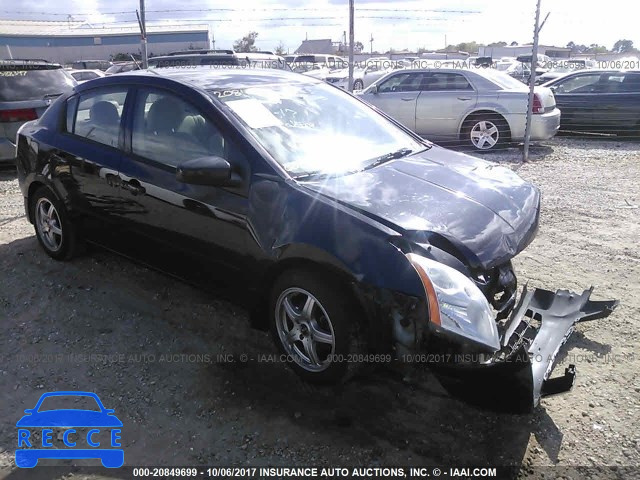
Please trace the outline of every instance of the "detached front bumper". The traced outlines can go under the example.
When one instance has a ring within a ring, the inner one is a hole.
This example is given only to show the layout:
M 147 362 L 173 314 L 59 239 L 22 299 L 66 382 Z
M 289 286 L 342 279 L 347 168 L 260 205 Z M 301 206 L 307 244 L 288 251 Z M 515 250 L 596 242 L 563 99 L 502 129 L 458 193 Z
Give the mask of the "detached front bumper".
M 443 386 L 453 394 L 471 403 L 494 409 L 521 413 L 530 411 L 539 404 L 541 397 L 569 391 L 573 385 L 576 373 L 575 365 L 569 365 L 562 376 L 551 378 L 557 355 L 573 331 L 577 323 L 606 317 L 618 306 L 618 301 L 593 301 L 589 299 L 593 288 L 578 294 L 566 290 L 550 291 L 537 288 L 530 292 L 525 287 L 518 304 L 500 330 L 501 349 L 485 362 L 461 363 L 455 361 L 442 364 L 434 364 L 433 369 Z

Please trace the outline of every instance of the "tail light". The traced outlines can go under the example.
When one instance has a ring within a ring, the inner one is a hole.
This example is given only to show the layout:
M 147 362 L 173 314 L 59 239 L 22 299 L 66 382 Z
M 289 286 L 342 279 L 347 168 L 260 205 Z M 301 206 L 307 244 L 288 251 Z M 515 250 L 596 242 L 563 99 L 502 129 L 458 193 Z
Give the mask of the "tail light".
M 540 96 L 538 95 L 540 94 L 534 93 L 533 102 L 533 106 L 532 110 L 533 114 L 544 113 L 545 108 L 544 110 Z
M 36 110 L 32 108 L 25 108 L 27 109 L 22 109 L 0 110 L 0 123 L 16 122 L 23 121 L 28 121 L 37 119 L 38 117 Z

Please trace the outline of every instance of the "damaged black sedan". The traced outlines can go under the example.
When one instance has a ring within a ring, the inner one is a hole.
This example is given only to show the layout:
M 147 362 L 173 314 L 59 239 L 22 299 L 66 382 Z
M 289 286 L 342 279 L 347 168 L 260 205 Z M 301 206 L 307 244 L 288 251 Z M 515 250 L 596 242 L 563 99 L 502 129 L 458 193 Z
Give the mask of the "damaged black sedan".
M 277 345 L 297 373 L 311 382 L 341 382 L 369 358 L 424 359 L 450 391 L 469 397 L 469 388 L 480 381 L 483 389 L 470 392 L 510 409 L 532 409 L 542 396 L 570 389 L 575 372 L 569 367 L 563 376 L 551 378 L 555 356 L 578 322 L 608 315 L 617 303 L 589 301 L 589 291 L 579 295 L 567 291 L 523 290 L 520 295 L 511 260 L 535 238 L 540 214 L 540 192 L 510 170 L 442 148 L 420 138 L 374 108 L 326 83 L 289 72 L 257 70 L 170 69 L 103 78 L 82 85 L 57 100 L 41 119 L 23 125 L 18 135 L 17 167 L 26 210 L 43 250 L 55 259 L 70 259 L 90 241 L 242 301 L 250 309 L 253 326 L 271 331 Z

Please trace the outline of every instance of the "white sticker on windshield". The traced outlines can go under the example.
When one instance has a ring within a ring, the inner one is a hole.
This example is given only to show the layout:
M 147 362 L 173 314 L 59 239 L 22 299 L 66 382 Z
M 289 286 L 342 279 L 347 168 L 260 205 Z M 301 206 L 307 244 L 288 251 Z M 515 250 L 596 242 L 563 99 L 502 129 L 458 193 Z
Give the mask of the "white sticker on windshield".
M 242 99 L 240 100 L 229 101 L 225 103 L 244 121 L 252 128 L 260 128 L 278 126 L 282 124 L 280 120 L 260 102 L 255 99 Z

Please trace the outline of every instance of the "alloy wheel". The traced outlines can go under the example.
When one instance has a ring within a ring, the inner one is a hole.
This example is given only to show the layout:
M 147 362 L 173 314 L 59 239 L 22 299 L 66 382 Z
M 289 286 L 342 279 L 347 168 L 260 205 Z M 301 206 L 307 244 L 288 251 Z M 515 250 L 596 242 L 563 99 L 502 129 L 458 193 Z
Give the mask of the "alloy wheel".
M 471 130 L 470 135 L 471 141 L 475 148 L 482 150 L 487 150 L 493 148 L 498 142 L 500 138 L 500 132 L 498 127 L 491 121 L 483 120 L 476 123 Z
M 275 319 L 278 336 L 287 354 L 302 368 L 311 372 L 321 372 L 330 366 L 336 345 L 334 330 L 328 314 L 317 298 L 304 289 L 293 287 L 282 292 L 276 303 Z
M 63 237 L 62 224 L 58 213 L 54 205 L 45 197 L 39 199 L 36 205 L 36 226 L 40 237 L 45 246 L 52 252 L 57 252 L 62 247 Z

